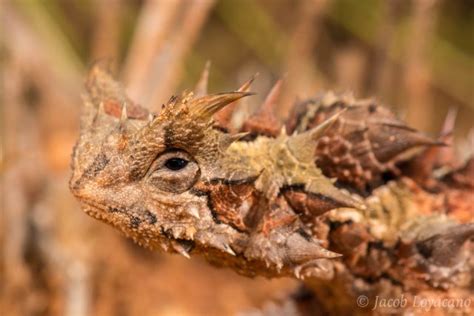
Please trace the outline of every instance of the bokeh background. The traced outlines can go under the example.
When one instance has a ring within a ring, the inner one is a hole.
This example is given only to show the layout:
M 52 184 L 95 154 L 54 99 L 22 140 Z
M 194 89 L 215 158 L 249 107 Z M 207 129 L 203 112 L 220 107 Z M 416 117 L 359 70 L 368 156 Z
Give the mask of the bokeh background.
M 91 219 L 81 212 L 68 190 L 70 152 L 77 136 L 83 79 L 89 65 L 96 59 L 113 58 L 118 77 L 124 82 L 130 95 L 144 106 L 156 108 L 174 93 L 193 88 L 207 60 L 211 61 L 210 92 L 233 90 L 255 73 L 260 73 L 252 89 L 259 93 L 246 104 L 246 114 L 255 109 L 278 78 L 285 78 L 277 112 L 280 117 L 284 117 L 295 100 L 313 96 L 322 90 L 351 91 L 359 98 L 374 97 L 393 108 L 413 126 L 436 136 L 449 108 L 457 109 L 456 144 L 463 145 L 471 133 L 474 117 L 474 3 L 468 0 L 299 0 L 195 0 L 100 0 L 0 0 L 1 31 L 0 46 L 2 140 L 0 168 L 2 180 L 1 213 L 1 315 L 226 315 L 261 307 L 293 291 L 297 286 L 295 281 L 287 279 L 273 280 L 243 278 L 229 270 L 213 268 L 199 258 L 187 259 L 143 250 L 106 225 Z

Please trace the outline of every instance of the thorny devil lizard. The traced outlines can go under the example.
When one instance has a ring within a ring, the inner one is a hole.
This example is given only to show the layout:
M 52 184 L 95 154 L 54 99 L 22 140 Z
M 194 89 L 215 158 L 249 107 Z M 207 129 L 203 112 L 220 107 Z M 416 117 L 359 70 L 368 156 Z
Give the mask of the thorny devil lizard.
M 470 240 L 474 234 L 473 211 L 474 163 L 472 158 L 455 167 L 451 161 L 442 163 L 452 168 L 441 173 L 432 172 L 443 158 L 445 134 L 436 141 L 407 126 L 390 111 L 371 100 L 355 100 L 352 96 L 329 93 L 294 105 L 286 124 L 280 124 L 272 112 L 280 84 L 275 86 L 260 109 L 238 128 L 231 124 L 232 113 L 241 98 L 249 96 L 250 80 L 235 92 L 207 95 L 206 69 L 194 93 L 184 93 L 179 97 L 172 97 L 157 115 L 141 107 L 127 97 L 122 87 L 103 66 L 94 65 L 87 79 L 80 137 L 73 151 L 70 188 L 87 214 L 112 225 L 144 247 L 188 256 L 200 253 L 213 264 L 229 267 L 244 275 L 273 277 L 290 276 L 302 279 L 318 304 L 318 310 L 334 314 L 347 311 L 372 312 L 369 308 L 357 310 L 356 298 L 365 294 L 373 304 L 377 299 L 402 297 L 410 302 L 404 306 L 382 306 L 374 312 L 409 312 L 418 296 L 427 299 L 468 299 L 455 311 L 468 313 L 473 295 L 473 247 Z M 452 311 L 452 303 L 447 307 L 437 306 L 441 313 Z

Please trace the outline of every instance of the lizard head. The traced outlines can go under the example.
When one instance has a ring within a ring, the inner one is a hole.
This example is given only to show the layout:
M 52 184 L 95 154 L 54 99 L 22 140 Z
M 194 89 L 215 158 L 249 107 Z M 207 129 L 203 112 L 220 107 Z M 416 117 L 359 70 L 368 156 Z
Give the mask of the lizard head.
M 116 227 L 142 245 L 150 248 L 175 246 L 170 241 L 194 240 L 196 234 L 212 235 L 212 231 L 227 228 L 214 221 L 205 201 L 195 187 L 200 180 L 212 178 L 219 170 L 218 161 L 224 150 L 233 141 L 231 137 L 212 128 L 212 115 L 224 106 L 249 94 L 245 92 L 234 92 L 196 97 L 191 93 L 185 93 L 180 97 L 172 97 L 156 116 L 135 104 L 125 95 L 122 87 L 102 67 L 94 66 L 86 83 L 85 103 L 81 125 L 81 134 L 73 152 L 72 167 L 73 172 L 70 182 L 71 191 L 80 201 L 85 212 Z
M 289 136 L 283 131 L 275 137 L 259 136 L 251 141 L 237 141 L 243 134 L 224 133 L 215 126 L 213 115 L 222 108 L 248 95 L 249 83 L 244 84 L 238 91 L 212 95 L 187 93 L 171 98 L 156 115 L 137 105 L 127 97 L 122 86 L 103 68 L 94 66 L 88 78 L 79 139 L 73 152 L 70 188 L 87 214 L 114 226 L 141 245 L 152 249 L 161 248 L 166 251 L 181 253 L 188 258 L 190 249 L 203 254 L 210 260 L 219 264 L 231 265 L 248 273 L 247 260 L 256 261 L 256 267 L 272 267 L 279 272 L 301 275 L 300 270 L 310 262 L 319 265 L 319 258 L 333 258 L 339 256 L 323 248 L 320 241 L 312 236 L 310 230 L 302 221 L 300 214 L 316 216 L 337 207 L 357 207 L 357 203 L 348 195 L 334 187 L 332 182 L 321 173 L 314 163 L 314 142 L 337 116 L 304 133 Z

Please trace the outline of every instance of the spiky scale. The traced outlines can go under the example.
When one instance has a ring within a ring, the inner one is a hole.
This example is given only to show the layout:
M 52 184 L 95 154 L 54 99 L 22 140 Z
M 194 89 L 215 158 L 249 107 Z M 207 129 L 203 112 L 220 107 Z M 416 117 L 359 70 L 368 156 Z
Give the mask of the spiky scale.
M 127 105 L 125 104 L 123 104 L 122 107 L 120 119 L 120 121 L 123 125 L 127 120 L 128 118 L 127 109 Z
M 172 241 L 171 244 L 174 250 L 178 253 L 185 257 L 185 258 L 189 259 L 191 258 L 187 249 L 185 248 L 187 247 L 178 241 Z
M 215 114 L 214 118 L 216 126 L 222 130 L 233 133 L 236 129 L 236 127 L 232 125 L 232 121 L 234 113 L 239 105 L 240 105 L 241 101 L 231 103 L 227 106 Z M 252 84 L 258 74 L 256 74 L 253 76 L 240 87 L 237 91 L 242 92 L 249 92 Z
M 435 146 L 427 148 L 418 156 L 411 160 L 405 167 L 405 172 L 419 183 L 426 187 L 431 188 L 436 185 L 436 184 L 432 177 L 433 173 L 439 168 L 446 170 L 450 168 L 455 168 L 459 163 L 455 157 L 455 151 L 453 147 L 453 134 L 457 111 L 455 108 L 450 108 L 446 116 L 438 138 L 445 146 Z
M 381 183 L 382 174 L 387 172 L 398 173 L 396 166 L 399 162 L 412 158 L 415 153 L 427 146 L 439 145 L 443 143 L 432 139 L 407 126 L 396 118 L 389 110 L 378 105 L 372 100 L 363 100 L 359 101 L 348 95 L 338 96 L 332 93 L 328 93 L 319 98 L 301 103 L 294 108 L 287 125 L 291 132 L 303 132 L 316 126 L 335 113 L 343 109 L 346 110 L 318 142 L 314 156 L 317 164 L 327 176 L 337 178 L 342 183 L 354 186 L 363 192 Z
M 203 70 L 200 77 L 199 81 L 198 81 L 194 90 L 194 94 L 198 97 L 200 97 L 204 96 L 208 94 L 208 85 L 211 62 L 207 61 Z
M 263 135 L 271 137 L 276 137 L 280 132 L 282 124 L 278 119 L 275 114 L 274 109 L 277 104 L 279 96 L 281 92 L 282 80 L 278 80 L 272 88 L 261 107 L 251 116 L 245 121 L 240 131 L 252 133 L 250 134 L 254 135 Z
M 460 224 L 449 227 L 432 236 L 417 243 L 417 249 L 430 261 L 439 266 L 452 266 L 459 262 L 459 256 L 462 247 L 467 240 L 474 238 L 474 223 L 468 223 L 466 224 Z

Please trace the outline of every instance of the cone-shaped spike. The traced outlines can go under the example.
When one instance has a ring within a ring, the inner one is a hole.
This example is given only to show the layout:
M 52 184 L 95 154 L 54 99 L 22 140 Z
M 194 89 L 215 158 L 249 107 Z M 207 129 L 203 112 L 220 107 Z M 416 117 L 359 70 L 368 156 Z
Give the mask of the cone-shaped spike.
M 96 113 L 92 122 L 94 126 L 96 126 L 100 124 L 101 118 L 105 117 L 106 113 L 105 111 L 105 107 L 103 102 L 100 102 Z
M 330 117 L 315 127 L 303 133 L 294 135 L 289 139 L 288 144 L 289 149 L 294 153 L 296 153 L 305 161 L 309 161 L 314 160 L 314 149 L 315 143 L 320 137 L 324 136 L 325 132 L 333 125 L 346 110 L 347 109 L 343 109 Z
M 328 250 L 320 246 L 317 240 L 311 240 L 309 241 L 298 233 L 295 233 L 288 237 L 286 242 L 288 251 L 287 255 L 290 260 L 294 263 L 303 263 L 318 259 L 325 258 L 336 258 L 342 255 Z
M 282 80 L 278 80 L 273 87 L 267 96 L 264 102 L 260 108 L 257 112 L 246 120 L 243 125 L 242 130 L 243 131 L 252 133 L 256 135 L 264 135 L 268 136 L 275 137 L 279 134 L 282 125 L 280 121 L 276 118 L 274 111 L 275 106 L 277 105 L 279 96 L 280 96 L 282 84 Z
M 198 219 L 200 219 L 200 217 L 199 210 L 195 207 L 190 207 L 187 209 L 187 213 L 194 217 Z
M 339 119 L 343 113 L 347 111 L 347 109 L 342 109 L 342 110 L 333 115 L 326 120 L 324 121 L 320 124 L 312 129 L 308 131 L 309 136 L 314 140 L 318 139 L 323 136 L 328 129 L 329 128 Z
M 127 132 L 127 122 L 128 118 L 127 109 L 127 104 L 125 103 L 123 104 L 122 104 L 120 116 L 118 126 L 118 134 L 119 132 L 122 136 L 124 138 Z
M 184 245 L 178 241 L 172 239 L 171 244 L 174 250 L 188 259 L 190 259 L 189 251 L 190 250 L 186 249 L 185 245 Z
M 248 132 L 242 132 L 244 133 L 230 134 L 224 134 L 221 139 L 220 142 L 219 147 L 221 151 L 225 151 L 232 143 L 239 140 L 243 138 L 249 134 Z
M 235 111 L 240 102 L 232 102 L 227 106 L 223 109 L 221 111 L 217 112 L 214 118 L 218 127 L 229 132 L 233 132 L 234 130 L 231 125 L 232 118 Z M 255 74 L 240 87 L 237 91 L 242 92 L 249 92 L 252 84 L 258 74 Z
M 270 91 L 261 107 L 261 112 L 263 112 L 267 111 L 270 113 L 274 114 L 274 109 L 277 103 L 278 103 L 278 99 L 281 93 L 282 85 L 282 81 L 280 78 L 275 84 Z
M 222 246 L 224 246 L 223 248 L 225 252 L 233 256 L 236 256 L 235 252 L 232 249 L 229 245 L 225 244 Z
M 440 136 L 443 137 L 450 136 L 450 138 L 452 138 L 453 130 L 454 132 L 455 122 L 457 117 L 458 111 L 458 109 L 454 107 L 450 107 L 446 115 L 441 131 Z
M 238 91 L 243 92 L 249 92 L 252 84 L 257 76 L 258 76 L 258 73 L 256 73 L 248 80 L 242 84 L 242 85 L 238 90 Z
M 190 105 L 190 111 L 194 117 L 206 120 L 211 118 L 214 114 L 227 105 L 235 101 L 247 96 L 254 95 L 250 92 L 240 92 L 232 92 L 205 96 L 197 99 L 194 99 Z
M 454 227 L 450 227 L 445 231 L 435 235 L 427 239 L 417 243 L 417 248 L 423 255 L 434 263 L 441 266 L 451 266 L 458 262 L 458 256 L 465 241 L 474 237 L 474 223 L 455 225 Z
M 203 70 L 200 77 L 199 81 L 198 81 L 194 90 L 194 93 L 196 97 L 200 97 L 204 96 L 208 94 L 208 85 L 209 77 L 211 62 L 207 61 Z
M 124 103 L 122 106 L 120 120 L 121 124 L 123 124 L 127 121 L 128 117 L 127 112 L 127 105 Z
M 427 148 L 422 154 L 411 162 L 411 171 L 412 175 L 416 180 L 425 184 L 431 177 L 432 172 L 437 168 L 441 166 L 453 166 L 456 162 L 454 150 L 452 146 L 444 146 L 442 147 L 436 146 Z M 453 133 L 457 112 L 457 108 L 450 108 L 445 118 L 438 140 L 444 144 L 451 145 L 453 140 Z
M 374 124 L 374 127 L 369 129 L 369 136 L 372 142 L 384 145 L 374 148 L 374 155 L 376 156 L 377 160 L 383 163 L 388 162 L 398 155 L 410 149 L 422 146 L 441 146 L 446 145 L 444 142 L 433 139 L 401 123 L 383 122 Z

